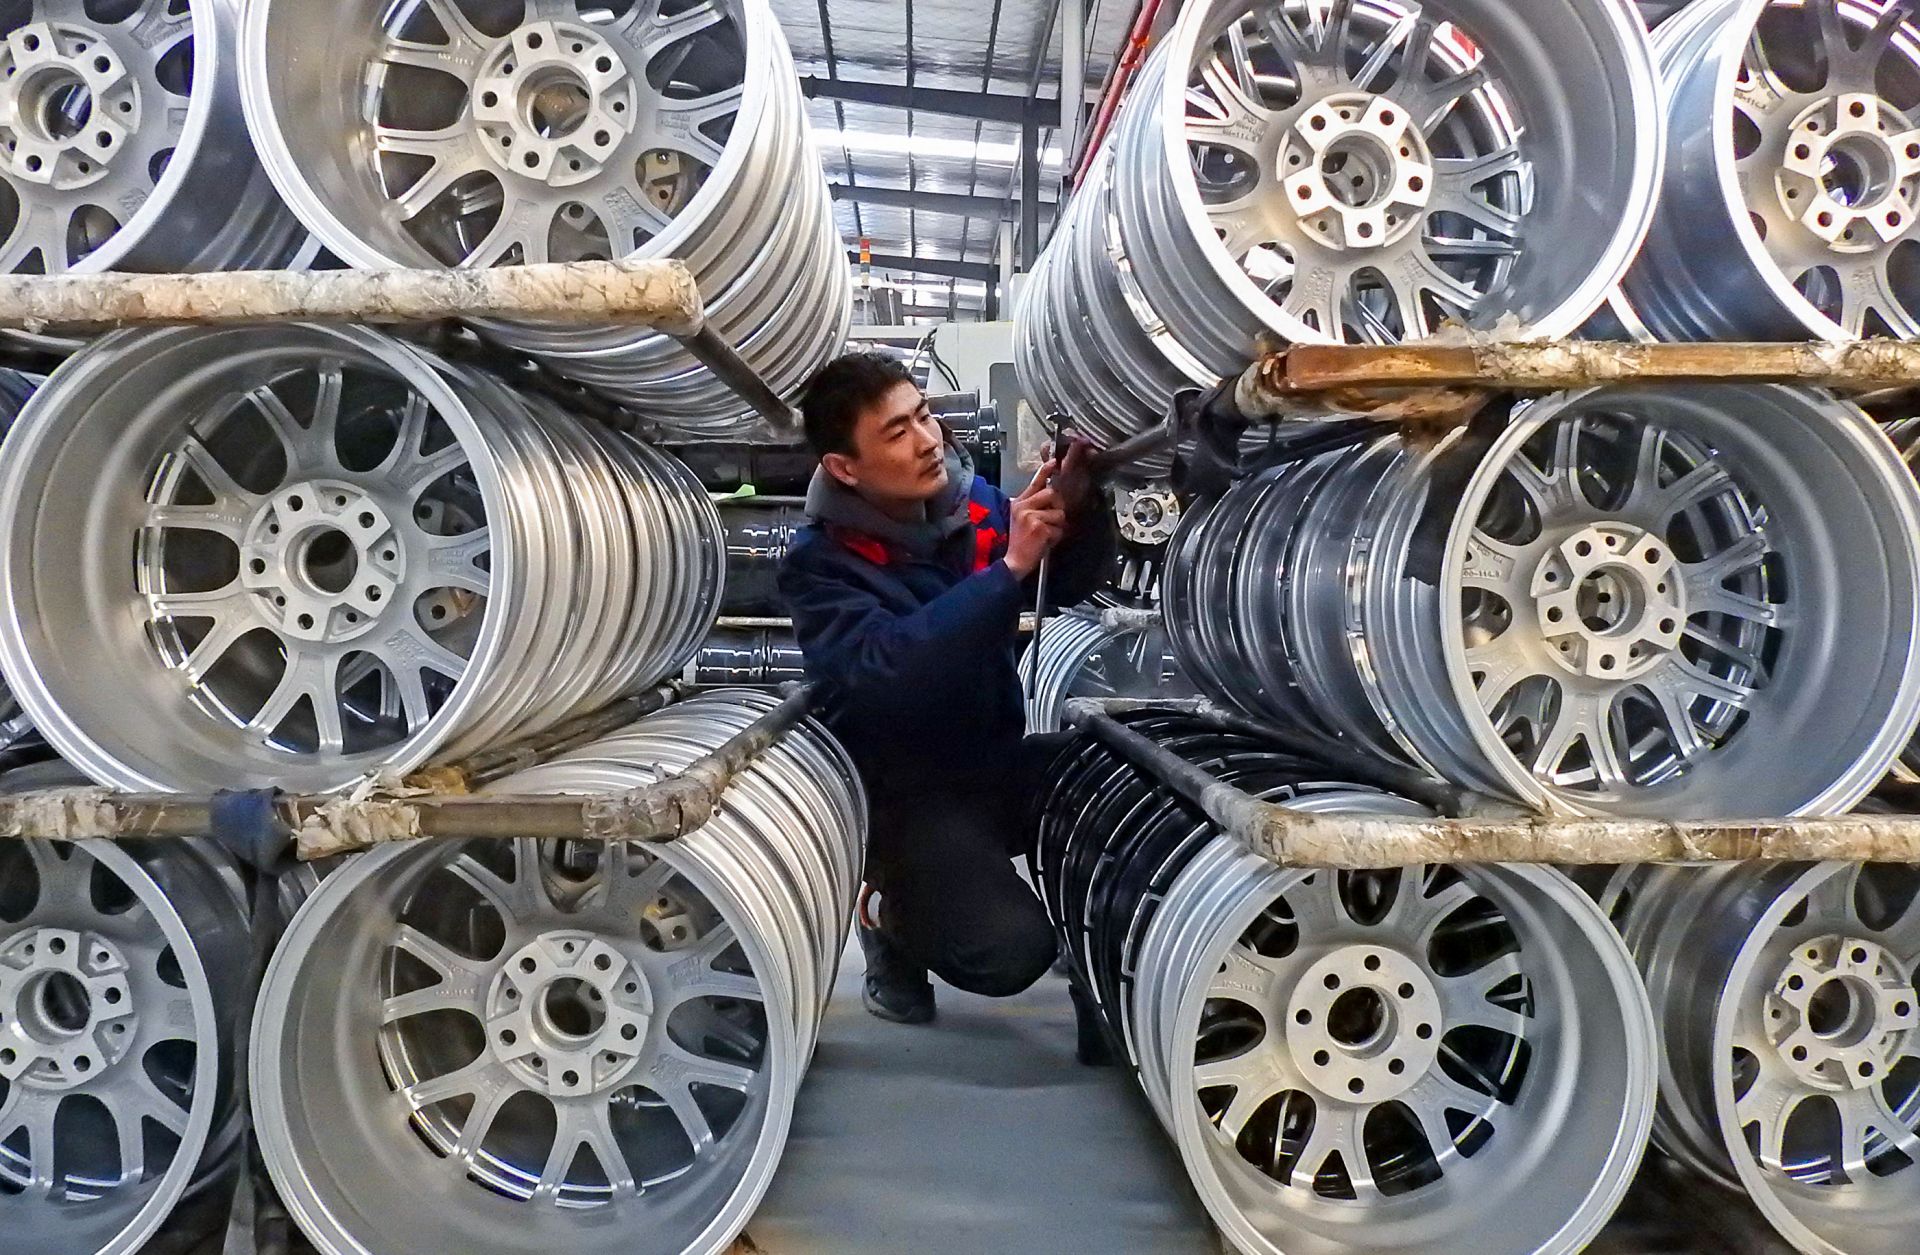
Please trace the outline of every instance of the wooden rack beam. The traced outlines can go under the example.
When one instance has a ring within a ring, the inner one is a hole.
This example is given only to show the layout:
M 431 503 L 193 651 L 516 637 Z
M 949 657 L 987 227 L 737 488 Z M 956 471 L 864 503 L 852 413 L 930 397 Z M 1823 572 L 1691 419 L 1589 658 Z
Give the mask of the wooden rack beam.
M 1284 866 L 1357 870 L 1455 863 L 1519 863 L 1563 865 L 1748 861 L 1813 861 L 1920 862 L 1920 817 L 1854 815 L 1824 818 L 1687 821 L 1574 818 L 1503 814 L 1432 820 L 1305 814 L 1253 798 L 1114 719 L 1116 711 L 1149 709 L 1162 704 L 1135 702 L 1114 705 L 1078 698 L 1067 703 L 1064 722 L 1097 738 L 1131 764 L 1170 787 L 1254 851 Z
M 383 323 L 422 323 L 450 319 L 532 319 L 580 324 L 613 322 L 643 326 L 677 338 L 697 335 L 706 323 L 695 277 L 681 261 L 666 261 L 553 263 L 471 270 L 262 271 L 191 274 L 110 274 L 0 277 L 0 326 L 35 331 L 83 331 L 125 326 L 171 324 L 228 325 L 283 321 Z
M 126 326 L 248 324 L 279 321 L 421 324 L 450 320 L 528 320 L 579 325 L 618 324 L 644 327 L 674 338 L 763 418 L 777 436 L 790 437 L 801 429 L 797 413 L 708 325 L 695 276 L 680 260 L 550 263 L 471 270 L 260 271 L 195 274 L 110 274 L 0 277 L 0 328 L 43 331 L 87 332 Z
M 293 835 L 298 856 L 308 861 L 354 852 L 391 842 L 424 839 L 581 839 L 601 841 L 669 842 L 709 823 L 734 778 L 815 710 L 817 697 L 812 686 L 799 686 L 776 707 L 679 774 L 622 794 L 594 797 L 434 794 L 395 797 L 289 796 L 276 800 L 277 818 Z M 81 787 L 0 798 L 0 838 L 64 841 L 197 837 L 209 834 L 215 822 L 215 798 L 117 793 Z
M 1340 412 L 1392 421 L 1465 422 L 1491 392 L 1553 392 L 1608 384 L 1781 383 L 1859 393 L 1920 384 L 1920 344 L 1875 340 L 1841 344 L 1793 343 L 1642 344 L 1600 341 L 1505 342 L 1488 339 L 1457 345 L 1414 344 L 1401 346 L 1301 345 L 1263 356 L 1240 376 L 1233 391 L 1236 407 L 1250 419 L 1280 418 L 1318 412 Z

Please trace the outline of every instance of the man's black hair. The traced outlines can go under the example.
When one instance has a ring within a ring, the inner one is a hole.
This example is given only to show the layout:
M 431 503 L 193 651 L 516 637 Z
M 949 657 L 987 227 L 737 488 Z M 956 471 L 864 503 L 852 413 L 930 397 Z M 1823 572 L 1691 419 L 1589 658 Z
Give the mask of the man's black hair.
M 843 355 L 822 368 L 810 381 L 801 399 L 806 439 L 813 452 L 821 458 L 830 453 L 855 454 L 854 433 L 860 413 L 880 400 L 898 384 L 915 382 L 906 365 L 896 358 L 877 352 L 860 352 Z

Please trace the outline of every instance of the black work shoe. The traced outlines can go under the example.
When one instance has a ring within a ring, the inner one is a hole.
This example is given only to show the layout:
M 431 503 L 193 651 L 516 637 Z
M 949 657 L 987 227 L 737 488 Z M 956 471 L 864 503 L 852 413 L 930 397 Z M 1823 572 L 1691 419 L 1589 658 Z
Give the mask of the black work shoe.
M 1091 999 L 1083 992 L 1077 976 L 1070 979 L 1069 992 L 1075 1012 L 1076 1030 L 1076 1059 L 1081 1065 L 1091 1067 L 1112 1067 L 1116 1061 L 1112 1046 L 1098 1011 Z
M 863 923 L 857 930 L 866 962 L 861 1001 L 870 1013 L 884 1020 L 904 1024 L 923 1024 L 935 1018 L 934 992 L 925 969 L 911 963 L 902 956 L 884 933 Z

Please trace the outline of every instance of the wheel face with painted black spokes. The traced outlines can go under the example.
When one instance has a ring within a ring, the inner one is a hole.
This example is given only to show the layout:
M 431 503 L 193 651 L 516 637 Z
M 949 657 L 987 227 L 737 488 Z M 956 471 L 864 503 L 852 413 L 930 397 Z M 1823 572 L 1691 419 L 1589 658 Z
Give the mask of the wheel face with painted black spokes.
M 1430 868 L 1384 873 L 1281 872 L 1223 841 L 1194 860 L 1169 898 L 1211 905 L 1204 926 L 1168 914 L 1142 950 L 1142 968 L 1176 961 L 1187 977 L 1141 982 L 1137 1016 L 1158 1006 L 1158 1064 L 1168 1069 L 1162 1109 L 1202 1194 L 1242 1250 L 1280 1252 L 1326 1245 L 1352 1250 L 1569 1251 L 1581 1249 L 1611 1216 L 1638 1165 L 1652 1113 L 1655 1078 L 1652 1021 L 1626 952 L 1596 909 L 1562 876 L 1541 869 Z M 1221 885 L 1208 899 L 1200 884 Z

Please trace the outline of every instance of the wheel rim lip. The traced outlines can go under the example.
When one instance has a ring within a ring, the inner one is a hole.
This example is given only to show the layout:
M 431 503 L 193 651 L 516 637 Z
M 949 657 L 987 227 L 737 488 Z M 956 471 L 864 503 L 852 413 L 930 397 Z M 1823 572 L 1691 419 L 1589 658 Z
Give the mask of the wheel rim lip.
M 476 422 L 427 357 L 408 346 L 361 329 L 295 326 L 283 329 L 119 331 L 106 336 L 59 368 L 27 407 L 9 435 L 6 458 L 0 468 L 0 519 L 19 521 L 39 494 L 40 480 L 28 471 L 41 460 L 60 456 L 72 431 L 62 418 L 73 403 L 66 394 L 115 387 L 114 378 L 126 370 L 122 349 L 156 355 L 198 340 L 223 339 L 284 344 L 287 336 L 311 346 L 317 358 L 336 351 L 346 360 L 372 366 L 421 393 L 465 450 L 491 519 L 508 518 L 506 485 Z M 168 780 L 121 760 L 63 708 L 29 644 L 24 599 L 11 594 L 0 622 L 0 670 L 14 678 L 15 695 L 54 748 L 96 780 L 126 790 L 178 791 L 234 784 L 232 779 L 201 781 L 182 775 Z M 461 679 L 440 710 L 420 731 L 386 749 L 365 755 L 365 762 L 404 772 L 418 767 L 463 724 L 486 695 L 483 682 L 507 647 L 507 625 L 518 607 L 493 606 L 490 611 Z M 30 529 L 15 524 L 10 542 L 0 545 L 0 588 L 37 587 Z M 496 547 L 492 575 L 502 603 L 517 603 L 521 560 L 510 543 Z M 297 775 L 337 789 L 363 774 L 350 766 L 360 759 L 341 755 L 327 771 L 319 763 Z M 282 780 L 297 776 L 292 755 Z
M 359 887 L 397 878 L 393 863 L 431 853 L 431 848 L 414 843 L 367 852 L 322 882 L 289 926 L 263 980 L 252 1038 L 251 1091 L 260 1150 L 270 1173 L 301 1230 L 331 1255 L 375 1255 L 336 1214 L 336 1202 L 314 1186 L 302 1158 L 314 1152 L 289 1134 L 288 1085 L 298 1088 L 298 1078 L 287 1074 L 282 1054 L 304 964 L 317 960 L 321 933 Z M 768 1035 L 764 1065 L 769 1079 L 767 1104 L 745 1174 L 730 1192 L 727 1203 L 684 1250 L 714 1255 L 724 1250 L 769 1185 L 790 1126 L 801 1055 L 793 1033 L 793 1010 L 777 980 L 766 980 Z M 755 973 L 774 973 L 780 966 L 752 929 L 734 929 Z M 715 886 L 704 865 L 679 857 L 679 851 L 659 846 L 659 855 L 704 893 Z M 722 896 L 737 910 L 730 893 Z M 405 1121 L 395 1131 L 405 1134 Z
M 1659 78 L 1647 30 L 1628 5 L 1589 5 L 1589 18 L 1610 27 L 1611 47 L 1621 50 L 1628 76 L 1626 89 L 1635 104 L 1633 170 L 1614 236 L 1578 287 L 1562 296 L 1550 313 L 1526 325 L 1527 334 L 1546 339 L 1570 335 L 1600 306 L 1629 269 L 1651 225 L 1666 158 L 1667 128 L 1665 114 L 1652 103 L 1659 100 Z M 1266 327 L 1295 343 L 1335 342 L 1341 337 L 1318 332 L 1259 291 L 1211 231 L 1198 229 L 1207 216 L 1187 151 L 1185 97 L 1188 78 L 1171 72 L 1174 67 L 1191 67 L 1203 35 L 1215 22 L 1216 2 L 1188 6 L 1165 41 L 1168 73 L 1151 98 L 1159 162 L 1157 177 L 1165 180 L 1187 225 L 1191 243 L 1210 271 L 1231 293 L 1233 303 Z M 1503 308 L 1503 290 L 1494 290 L 1481 299 L 1482 310 Z
M 1472 680 L 1461 617 L 1449 608 L 1460 606 L 1468 543 L 1488 498 L 1524 442 L 1545 425 L 1573 414 L 1590 398 L 1622 395 L 1621 391 L 1596 388 L 1544 398 L 1515 420 L 1489 450 L 1461 498 L 1446 542 L 1438 599 L 1440 648 L 1446 675 L 1443 688 L 1450 691 L 1452 717 L 1465 723 L 1481 760 L 1526 804 L 1591 816 L 1618 812 L 1617 804 L 1585 805 L 1578 794 L 1542 782 L 1504 747 Z M 1885 534 L 1904 537 L 1908 592 L 1906 662 L 1889 714 L 1846 773 L 1816 791 L 1794 811 L 1801 814 L 1848 809 L 1876 785 L 1910 740 L 1920 716 L 1920 596 L 1920 498 L 1910 474 L 1902 481 L 1891 474 L 1896 468 L 1883 466 L 1887 501 L 1902 517 Z M 1893 448 L 1858 407 L 1822 394 L 1773 385 L 1749 389 L 1803 406 L 1802 422 L 1825 428 L 1859 452 Z M 1637 390 L 1649 400 L 1674 395 L 1674 391 L 1655 387 Z M 1816 412 L 1823 406 L 1839 407 L 1830 415 Z
M 110 841 L 85 841 L 77 846 L 132 890 L 147 909 L 181 966 L 197 1029 L 193 1092 L 186 1128 L 165 1173 L 155 1182 L 134 1188 L 150 1190 L 146 1200 L 127 1223 L 96 1255 L 135 1255 L 161 1229 L 178 1203 L 189 1191 L 213 1131 L 221 1053 L 217 1047 L 199 1048 L 200 1041 L 214 1042 L 216 1015 L 206 971 L 187 925 L 163 891 L 134 858 Z M 139 1066 L 137 1061 L 129 1059 L 117 1066 Z
M 277 13 L 283 22 L 289 10 L 309 9 L 314 0 L 263 0 L 245 6 L 240 27 L 242 103 L 266 170 L 282 197 L 327 248 L 357 269 L 387 269 L 412 265 L 449 269 L 424 252 L 410 258 L 391 255 L 347 225 L 324 196 L 308 182 L 283 140 L 280 91 L 268 53 L 268 40 Z M 777 30 L 766 0 L 726 0 L 738 16 L 746 66 L 741 109 L 734 127 L 742 142 L 729 141 L 705 183 L 666 230 L 653 237 L 644 248 L 623 255 L 629 260 L 673 256 L 711 215 L 715 204 L 725 199 L 747 160 L 752 137 L 760 131 L 771 96 L 771 76 L 753 73 L 756 50 Z M 373 60 L 358 53 L 356 60 Z
M 1624 944 L 1588 898 L 1556 872 L 1534 867 L 1483 866 L 1473 884 L 1479 896 L 1498 900 L 1534 894 L 1578 927 L 1595 952 L 1606 952 L 1601 964 L 1611 983 L 1610 1011 L 1618 1009 L 1627 1047 L 1627 1109 L 1598 1176 L 1579 1207 L 1537 1252 L 1573 1252 L 1582 1249 L 1605 1226 L 1632 1183 L 1648 1140 L 1655 1104 L 1658 1047 L 1654 1016 Z M 1166 1033 L 1171 1055 L 1155 1061 L 1175 1080 L 1162 1111 L 1187 1166 L 1215 1218 L 1242 1250 L 1280 1254 L 1281 1249 L 1235 1206 L 1216 1207 L 1216 1197 L 1232 1197 L 1219 1182 L 1209 1135 L 1212 1126 L 1184 1096 L 1191 1095 L 1194 1046 L 1207 993 L 1205 981 L 1188 980 Z M 1216 906 L 1211 923 L 1188 925 L 1191 956 L 1201 960 L 1194 970 L 1214 971 L 1215 962 L 1276 897 L 1313 873 L 1299 869 L 1280 869 L 1237 848 L 1233 853 L 1257 878 L 1220 894 L 1220 901 L 1234 903 L 1224 914 Z M 1197 860 L 1180 881 L 1208 870 Z M 1528 1074 L 1543 1064 L 1536 1055 Z M 1544 948 L 1553 950 L 1552 940 L 1541 938 Z M 1135 1002 L 1142 1002 L 1148 991 L 1139 991 Z M 1401 1201 L 1389 1198 L 1385 1211 Z M 1217 848 L 1234 840 L 1220 837 Z M 1166 926 L 1157 920 L 1153 932 Z

